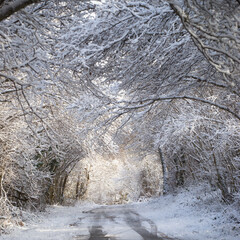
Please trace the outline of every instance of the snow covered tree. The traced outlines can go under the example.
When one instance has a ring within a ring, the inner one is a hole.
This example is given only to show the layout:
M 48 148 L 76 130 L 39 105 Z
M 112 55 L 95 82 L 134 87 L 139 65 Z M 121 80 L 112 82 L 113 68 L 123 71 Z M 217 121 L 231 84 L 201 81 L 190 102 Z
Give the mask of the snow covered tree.
M 79 17 L 69 25 L 69 31 L 62 35 L 58 47 L 60 51 L 60 58 L 71 71 L 81 79 L 83 85 L 95 94 L 106 100 L 113 109 L 110 119 L 114 120 L 120 117 L 124 125 L 130 121 L 134 127 L 133 122 L 148 120 L 157 119 L 150 127 L 157 133 L 162 125 L 161 131 L 171 126 L 170 122 L 165 126 L 163 120 L 169 116 L 176 117 L 178 111 L 185 111 L 183 115 L 188 113 L 189 109 L 171 108 L 173 112 L 168 112 L 167 107 L 175 105 L 176 101 L 190 103 L 192 107 L 201 109 L 200 118 L 204 116 L 204 111 L 212 111 L 209 117 L 214 124 L 216 120 L 214 114 L 219 118 L 223 117 L 240 120 L 239 110 L 238 63 L 238 47 L 228 40 L 233 35 L 237 43 L 239 31 L 234 29 L 237 25 L 238 11 L 234 11 L 229 18 L 223 19 L 227 14 L 220 14 L 215 17 L 216 9 L 221 6 L 216 3 L 210 4 L 203 2 L 199 4 L 194 0 L 192 5 L 187 1 L 177 4 L 171 0 L 170 5 L 165 1 L 109 1 L 107 3 L 99 1 L 90 11 L 86 11 L 83 16 Z M 188 163 L 185 159 L 184 148 L 180 147 L 178 154 L 182 156 L 175 158 L 174 168 L 177 185 L 183 185 L 185 181 L 184 169 Z M 136 125 L 136 132 L 143 135 L 142 143 L 153 142 L 154 133 L 145 133 L 149 126 L 143 122 L 143 128 L 139 128 L 139 124 Z M 222 191 L 224 198 L 229 198 L 228 192 L 224 190 L 222 175 L 227 176 L 232 170 L 226 174 L 220 173 L 215 163 L 215 176 L 219 176 L 216 184 Z M 184 24 L 185 11 L 189 11 L 188 23 Z M 227 11 L 227 4 L 233 8 L 235 4 L 227 3 L 220 10 Z M 214 159 L 214 150 L 213 149 L 207 153 Z M 206 15 L 209 7 L 213 9 L 210 15 Z M 234 140 L 233 149 L 237 146 L 238 140 Z M 233 150 L 230 158 L 232 162 L 235 155 Z M 206 134 L 212 135 L 214 131 L 207 130 Z M 218 36 L 208 34 L 210 30 Z M 231 29 L 224 26 L 231 23 Z M 229 54 L 226 49 L 231 49 Z M 193 140 L 197 136 L 191 136 Z M 216 26 L 215 22 L 220 22 Z M 122 118 L 125 113 L 126 118 Z
M 209 182 L 213 189 L 220 189 L 225 202 L 231 202 L 238 191 L 238 187 L 240 182 L 238 171 L 239 167 L 239 153 L 238 149 L 239 143 L 239 125 L 238 120 L 231 118 L 224 113 L 208 106 L 198 106 L 198 108 L 193 108 L 193 102 L 186 104 L 176 102 L 171 108 L 179 110 L 174 113 L 174 111 L 166 118 L 163 129 L 157 135 L 156 144 L 161 146 L 167 160 L 169 175 L 169 183 L 173 186 L 188 184 L 197 181 L 198 184 L 205 181 Z M 186 116 L 186 110 L 188 113 Z
M 238 0 L 228 1 L 223 0 L 219 1 L 209 0 L 205 1 L 197 0 L 185 0 L 180 3 L 175 1 L 169 1 L 171 6 L 180 18 L 184 27 L 191 36 L 195 44 L 205 57 L 219 72 L 223 73 L 223 77 L 222 80 L 226 88 L 227 88 L 239 96 L 240 88 L 239 82 L 240 62 L 240 56 L 239 45 L 240 41 L 239 22 L 239 15 L 240 3 Z
M 0 93 L 2 129 L 1 135 L 2 155 L 7 156 L 1 160 L 0 183 L 7 184 L 11 182 L 8 194 L 13 199 L 23 197 L 33 203 L 32 199 L 39 199 L 40 195 L 48 189 L 50 203 L 63 201 L 64 189 L 70 172 L 85 153 L 98 154 L 114 154 L 126 146 L 142 156 L 158 151 L 167 162 L 163 172 L 169 173 L 169 183 L 174 187 L 183 185 L 195 179 L 207 180 L 220 189 L 225 199 L 230 201 L 239 185 L 239 179 L 237 173 L 239 154 L 237 148 L 239 143 L 237 122 L 240 118 L 239 97 L 239 1 L 214 1 L 186 0 L 180 1 L 125 1 L 121 0 L 101 1 L 41 1 L 37 4 L 30 4 L 36 1 L 7 1 L 0 1 Z M 19 185 L 25 185 L 24 191 L 19 195 L 13 177 L 19 176 Z M 24 135 L 22 152 L 12 146 Z M 41 189 L 34 195 L 37 182 L 42 182 Z M 11 124 L 18 131 L 6 133 Z M 13 170 L 6 180 L 7 169 Z M 3 197 L 6 187 L 2 187 L 0 194 Z M 219 146 L 223 146 L 227 153 L 222 153 Z M 6 136 L 12 141 L 11 147 Z M 18 206 L 24 203 L 19 200 Z M 36 176 L 36 181 L 31 181 Z
M 43 1 L 36 5 L 32 5 L 1 21 L 0 26 L 0 40 L 1 44 L 0 59 L 0 116 L 1 120 L 0 143 L 1 147 L 0 172 L 0 200 L 3 211 L 1 215 L 7 214 L 8 210 L 13 211 L 11 204 L 20 207 L 42 207 L 47 201 L 54 202 L 62 200 L 62 191 L 56 192 L 63 186 L 62 180 L 83 155 L 83 151 L 77 137 L 77 125 L 70 113 L 64 112 L 73 94 L 74 84 L 67 87 L 63 76 L 58 71 L 57 65 L 53 62 L 55 38 L 61 26 L 60 21 L 60 14 L 66 6 L 52 1 Z M 1 15 L 4 8 L 23 1 L 11 1 L 8 6 L 6 1 L 2 2 Z M 47 191 L 54 193 L 46 196 Z

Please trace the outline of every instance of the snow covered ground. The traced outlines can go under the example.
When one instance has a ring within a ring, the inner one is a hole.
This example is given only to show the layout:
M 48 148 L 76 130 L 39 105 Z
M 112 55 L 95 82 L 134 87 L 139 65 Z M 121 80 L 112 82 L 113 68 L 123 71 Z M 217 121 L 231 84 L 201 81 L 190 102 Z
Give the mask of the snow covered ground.
M 219 200 L 217 193 L 210 193 L 203 187 L 197 187 L 179 192 L 175 195 L 169 195 L 158 198 L 142 204 L 134 204 L 135 207 L 140 214 L 153 220 L 157 226 L 159 231 L 164 233 L 170 237 L 175 237 L 179 239 L 190 240 L 240 240 L 240 206 L 226 205 Z
M 148 201 L 124 205 L 106 206 L 102 206 L 94 204 L 77 204 L 71 207 L 63 206 L 57 206 L 49 207 L 45 213 L 41 213 L 39 217 L 25 222 L 24 226 L 13 229 L 12 233 L 8 235 L 1 235 L 0 239 L 9 240 L 67 240 L 74 239 L 83 240 L 112 239 L 117 240 L 123 239 L 128 240 L 149 239 L 173 239 L 196 240 L 240 240 L 240 214 L 237 210 L 236 206 L 230 206 L 222 205 L 218 199 L 217 195 L 205 193 L 203 188 L 194 188 L 189 191 L 185 190 L 175 195 L 171 195 L 165 196 Z M 156 237 L 143 237 L 146 235 L 151 236 L 153 230 L 157 233 Z

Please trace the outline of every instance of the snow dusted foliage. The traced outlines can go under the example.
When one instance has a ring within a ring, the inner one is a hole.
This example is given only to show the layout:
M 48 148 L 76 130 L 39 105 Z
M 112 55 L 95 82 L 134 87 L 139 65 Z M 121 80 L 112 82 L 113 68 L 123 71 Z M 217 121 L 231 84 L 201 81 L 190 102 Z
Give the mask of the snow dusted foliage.
M 220 1 L 208 0 L 204 1 L 198 0 L 183 0 L 182 3 L 182 7 L 173 1 L 168 2 L 172 2 L 171 6 L 180 17 L 183 25 L 193 38 L 195 43 L 206 58 L 219 72 L 223 73 L 224 78 L 223 80 L 226 85 L 234 93 L 239 95 L 240 89 L 239 79 L 240 65 L 240 34 L 239 30 L 240 18 L 240 2 L 237 0 L 230 1 L 218 0 Z
M 85 153 L 83 149 L 83 145 L 80 137 L 79 136 L 81 129 L 81 127 L 78 122 L 74 115 L 69 113 L 65 108 L 57 107 L 53 113 L 53 118 L 49 120 L 49 123 L 52 127 L 51 131 L 54 135 L 53 139 L 48 142 L 48 149 L 41 154 L 40 152 L 41 167 L 47 167 L 50 172 L 51 172 L 52 180 L 47 193 L 47 203 L 62 203 L 64 199 L 64 191 L 67 178 L 69 174 L 78 162 L 84 157 Z M 47 156 L 43 155 L 47 151 Z
M 156 101 L 154 104 L 135 109 L 127 123 L 131 130 L 128 135 L 127 146 L 134 151 L 144 154 L 151 149 L 162 154 L 162 164 L 166 165 L 165 186 L 166 190 L 173 190 L 177 187 L 181 187 L 196 182 L 208 182 L 212 187 L 221 190 L 223 199 L 227 202 L 237 199 L 240 180 L 239 177 L 239 124 L 238 119 L 233 118 L 232 115 L 214 106 L 206 105 L 189 100 L 172 100 L 170 101 Z M 217 88 L 215 89 L 205 87 L 201 94 L 205 99 L 223 101 L 227 104 L 234 106 L 236 97 L 233 95 L 228 95 Z M 123 127 L 127 130 L 127 125 Z M 200 95 L 200 92 L 195 93 Z
M 193 98 L 197 101 L 202 101 L 208 104 L 218 105 L 239 117 L 237 113 L 230 108 L 217 102 L 207 100 L 201 97 L 196 92 L 193 96 L 189 90 L 204 86 L 223 88 L 227 91 L 230 91 L 222 72 L 217 71 L 197 48 L 175 12 L 166 1 L 105 1 L 98 1 L 79 13 L 74 13 L 74 19 L 66 24 L 68 28 L 63 30 L 56 46 L 58 52 L 57 59 L 62 61 L 62 66 L 79 78 L 81 85 L 98 95 L 114 103 L 124 100 L 120 105 L 119 113 L 128 112 L 130 108 L 124 109 L 124 104 L 135 103 L 131 108 L 144 107 L 147 102 L 150 106 L 153 100 L 163 100 L 175 98 Z
M 58 17 L 64 6 L 60 4 L 58 9 L 54 2 L 44 2 L 31 6 L 6 19 L 0 23 L 0 104 L 0 117 L 1 121 L 0 142 L 1 149 L 0 168 L 0 194 L 2 210 L 1 216 L 8 218 L 10 213 L 14 214 L 18 211 L 12 205 L 22 208 L 41 208 L 48 202 L 58 202 L 62 200 L 62 190 L 66 176 L 83 155 L 83 151 L 77 138 L 78 126 L 69 111 L 64 111 L 69 103 L 69 96 L 73 96 L 73 88 L 68 87 L 67 92 L 63 84 L 65 77 L 58 72 L 58 65 L 53 64 L 53 48 L 57 32 L 60 26 Z
M 166 159 L 169 177 L 169 183 L 172 187 L 179 186 L 183 186 L 192 182 L 202 182 L 207 181 L 211 185 L 213 189 L 220 189 L 224 200 L 229 203 L 238 195 L 240 183 L 239 174 L 239 159 L 240 155 L 239 148 L 240 143 L 239 128 L 239 122 L 235 119 L 230 119 L 227 115 L 205 106 L 197 109 L 192 109 L 192 102 L 187 103 L 189 104 L 175 103 L 172 109 L 178 109 L 178 112 L 166 118 L 163 124 L 163 131 L 160 131 L 156 140 L 156 144 L 160 144 Z M 187 110 L 188 114 L 184 114 Z
M 0 203 L 2 207 L 0 213 L 4 221 L 0 220 L 0 225 L 4 227 L 5 220 L 11 219 L 15 215 L 20 213 L 18 209 L 40 209 L 45 207 L 46 202 L 50 203 L 54 203 L 63 201 L 63 192 L 65 185 L 65 180 L 69 173 L 75 165 L 83 156 L 83 151 L 80 142 L 77 137 L 78 133 L 78 126 L 74 121 L 74 117 L 65 111 L 52 107 L 52 117 L 45 120 L 44 126 L 38 118 L 33 119 L 33 123 L 28 128 L 28 124 L 23 117 L 21 110 L 14 110 L 8 103 L 1 104 L 1 111 L 0 115 L 1 123 L 0 142 L 1 146 L 0 171 Z M 31 131 L 33 127 L 35 131 Z
M 0 75 L 1 79 L 1 87 L 6 91 L 1 93 L 1 100 L 4 100 L 3 96 L 4 96 L 8 93 L 14 93 L 17 91 L 28 91 L 28 89 L 32 88 L 32 90 L 41 94 L 45 93 L 47 89 L 47 83 L 52 80 L 51 77 L 50 64 L 48 60 L 50 57 L 51 40 L 49 34 L 47 37 L 47 29 L 50 25 L 42 20 L 45 18 L 39 18 L 39 12 L 45 13 L 42 9 L 45 5 L 41 5 L 21 12 L 17 16 L 13 16 L 1 23 L 0 30 L 1 32 L 0 37 L 2 42 L 0 59 L 1 67 L 1 71 Z
M 139 100 L 149 95 L 170 93 L 175 84 L 179 84 L 178 92 L 181 92 L 183 86 L 182 77 L 189 73 L 189 70 L 196 71 L 197 64 L 204 61 L 202 56 L 198 52 L 187 33 L 183 28 L 179 19 L 170 8 L 168 4 L 161 1 L 157 3 L 154 1 L 99 1 L 91 11 L 87 11 L 83 16 L 75 16 L 74 20 L 69 24 L 68 31 L 61 37 L 58 46 L 60 59 L 64 62 L 64 66 L 72 70 L 93 91 L 99 89 L 104 93 L 114 97 L 118 91 L 123 90 L 127 91 L 127 95 L 131 94 L 130 99 L 135 99 Z M 133 87 L 143 90 L 135 96 L 132 92 Z M 211 69 L 202 68 L 202 70 L 198 69 L 202 76 Z M 112 87 L 112 93 L 105 87 L 109 85 Z M 189 80 L 191 85 L 193 78 Z
M 80 79 L 80 83 L 90 91 L 104 99 L 108 106 L 109 110 L 117 107 L 111 116 L 113 120 L 122 115 L 147 106 L 151 111 L 151 107 L 157 101 L 170 101 L 174 99 L 189 99 L 217 107 L 230 113 L 239 120 L 238 92 L 227 83 L 225 73 L 215 68 L 196 46 L 189 33 L 185 29 L 176 13 L 176 8 L 164 1 L 106 1 L 97 1 L 80 13 L 74 13 L 74 19 L 68 23 L 68 31 L 64 30 L 57 45 L 58 54 L 57 59 L 62 61 L 63 66 Z M 204 92 L 206 88 L 221 91 L 222 95 L 218 94 L 217 98 L 211 98 Z
M 162 183 L 161 166 L 157 155 L 149 155 L 143 159 L 139 159 L 139 155 L 123 152 L 117 155 L 100 155 L 96 154 L 81 161 L 78 164 L 71 173 L 67 181 L 65 193 L 66 199 L 81 200 L 86 200 L 101 204 L 121 204 L 133 201 L 136 201 L 140 198 L 158 196 L 162 193 L 161 188 Z
M 227 19 L 227 6 L 234 7 L 238 4 L 224 3 L 222 7 L 213 1 L 209 1 L 205 4 L 201 1 L 183 1 L 177 4 L 173 1 L 147 1 L 97 1 L 86 11 L 81 12 L 81 16 L 76 13 L 74 20 L 69 23 L 69 31 L 64 31 L 57 46 L 59 52 L 58 57 L 63 62 L 63 66 L 81 79 L 82 84 L 90 91 L 108 103 L 103 119 L 106 124 L 119 119 L 117 132 L 128 132 L 128 147 L 145 152 L 155 150 L 160 146 L 163 151 L 163 155 L 167 162 L 171 186 L 180 186 L 186 183 L 186 175 L 191 181 L 196 179 L 207 180 L 222 191 L 223 197 L 228 202 L 236 194 L 239 183 L 238 175 L 239 143 L 238 129 L 239 113 L 239 97 L 238 76 L 239 72 L 238 29 L 238 11 L 233 11 Z M 222 14 L 215 14 L 220 8 Z M 232 124 L 234 128 L 228 128 Z
M 0 163 L 0 203 L 8 214 L 12 203 L 19 207 L 40 206 L 46 199 L 50 203 L 63 202 L 65 196 L 105 203 L 121 203 L 137 199 L 142 196 L 156 196 L 162 191 L 159 186 L 162 182 L 160 162 L 143 157 L 162 149 L 162 163 L 166 162 L 169 184 L 172 188 L 196 181 L 209 181 L 213 188 L 220 188 L 224 200 L 230 202 L 239 195 L 239 67 L 239 11 L 238 1 L 193 1 L 189 0 L 179 1 L 135 1 L 112 0 L 108 1 L 41 1 L 0 22 L 0 127 L 1 158 Z M 129 153 L 116 155 L 123 150 Z M 84 157 L 84 162 L 78 162 Z
M 7 103 L 1 105 L 1 109 L 0 116 L 1 122 L 0 143 L 1 147 L 0 168 L 0 203 L 1 207 L 0 214 L 1 218 L 0 223 L 1 231 L 9 224 L 12 218 L 20 213 L 18 208 L 23 208 L 34 209 L 37 207 L 41 208 L 44 203 L 43 198 L 42 198 L 46 190 L 47 183 L 50 178 L 49 172 L 38 168 L 38 161 L 34 159 L 35 149 L 37 145 L 35 140 L 32 135 L 32 132 L 28 129 L 27 124 L 22 117 L 21 111 L 12 111 L 12 110 Z
M 38 111 L 43 105 L 43 97 L 36 96 L 36 89 L 39 93 L 43 93 L 45 86 L 44 79 L 47 79 L 46 63 L 43 57 L 45 54 L 42 47 L 46 42 L 40 37 L 41 33 L 37 32 L 40 27 L 39 21 L 37 21 L 35 12 L 32 8 L 32 14 L 28 12 L 23 12 L 17 16 L 7 19 L 1 23 L 0 28 L 1 53 L 0 54 L 0 82 L 1 120 L 1 146 L 6 146 L 2 148 L 1 161 L 1 192 L 0 196 L 7 202 L 21 207 L 26 206 L 34 206 L 38 201 L 43 192 L 43 185 L 44 179 L 48 178 L 49 174 L 37 168 L 37 161 L 33 160 L 34 151 L 34 147 L 39 146 L 39 142 L 32 135 L 38 136 L 38 132 L 41 132 L 43 119 L 46 115 L 46 111 L 39 115 Z

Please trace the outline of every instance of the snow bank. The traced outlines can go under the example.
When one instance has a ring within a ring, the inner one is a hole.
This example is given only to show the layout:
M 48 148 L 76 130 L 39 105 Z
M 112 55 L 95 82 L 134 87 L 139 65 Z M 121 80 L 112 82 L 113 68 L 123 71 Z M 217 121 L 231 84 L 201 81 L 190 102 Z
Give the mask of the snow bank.
M 134 204 L 136 211 L 143 216 L 150 219 L 155 222 L 158 228 L 158 231 L 175 238 L 187 240 L 240 240 L 240 209 L 233 205 L 229 206 L 222 203 L 217 192 L 212 192 L 206 187 L 193 187 L 179 192 L 175 195 L 168 195 L 157 198 L 144 203 Z
M 78 204 L 70 207 L 62 206 L 57 206 L 59 205 L 49 207 L 46 212 L 40 214 L 38 218 L 31 219 L 27 219 L 23 227 L 15 227 L 11 234 L 5 235 L 0 236 L 0 240 L 61 240 L 65 240 L 74 239 L 74 237 L 80 234 L 84 235 L 84 234 L 88 235 L 88 224 L 81 224 L 83 212 L 91 209 L 97 206 L 93 204 L 84 204 L 80 205 Z

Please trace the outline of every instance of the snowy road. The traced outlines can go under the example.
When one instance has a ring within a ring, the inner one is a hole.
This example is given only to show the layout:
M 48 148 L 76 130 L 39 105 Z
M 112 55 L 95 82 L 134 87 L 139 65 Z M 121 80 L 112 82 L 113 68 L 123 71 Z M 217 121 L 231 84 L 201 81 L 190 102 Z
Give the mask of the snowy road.
M 159 233 L 156 225 L 153 221 L 142 216 L 129 206 L 94 206 L 88 207 L 80 206 L 71 207 L 55 206 L 42 216 L 41 221 L 35 221 L 17 229 L 12 233 L 10 235 L 0 236 L 0 239 L 9 240 L 78 240 L 153 240 L 171 240 L 163 234 Z
M 239 209 L 232 206 L 221 205 L 217 199 L 212 193 L 208 195 L 201 188 L 189 191 L 184 191 L 176 195 L 168 195 L 147 201 L 123 205 L 102 206 L 88 203 L 78 203 L 74 206 L 50 206 L 46 212 L 39 213 L 37 218 L 26 212 L 22 217 L 24 222 L 24 226 L 15 227 L 11 234 L 0 236 L 0 240 L 107 240 L 175 240 L 179 239 L 184 240 L 240 240 L 240 231 L 239 222 L 232 221 L 234 215 L 236 219 L 239 215 Z
M 94 209 L 90 211 L 85 212 L 84 220 L 88 219 L 89 225 L 88 227 L 89 231 L 89 236 L 84 236 L 80 235 L 75 237 L 75 239 L 83 240 L 87 239 L 92 240 L 102 240 L 106 239 L 111 240 L 146 240 L 164 240 L 171 239 L 158 232 L 156 224 L 151 220 L 143 217 L 132 209 L 130 208 L 122 208 L 112 206 L 108 207 L 102 207 Z

